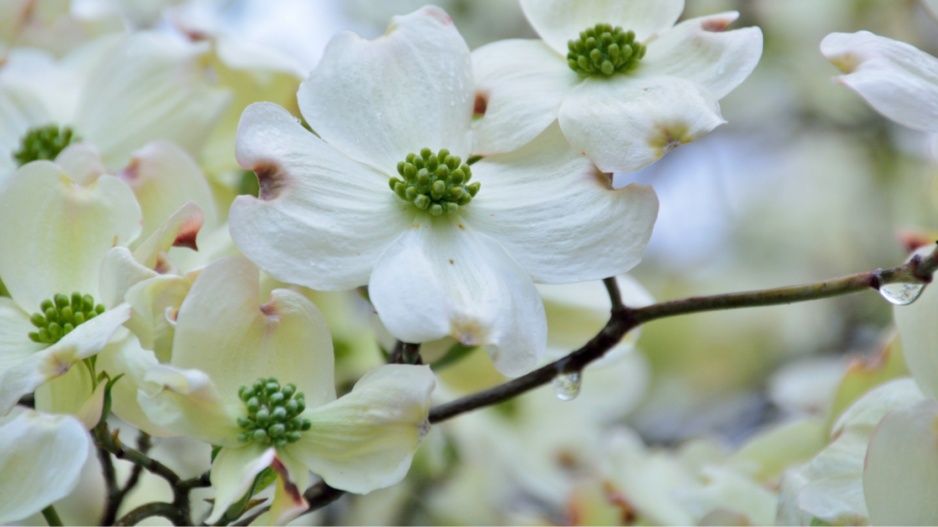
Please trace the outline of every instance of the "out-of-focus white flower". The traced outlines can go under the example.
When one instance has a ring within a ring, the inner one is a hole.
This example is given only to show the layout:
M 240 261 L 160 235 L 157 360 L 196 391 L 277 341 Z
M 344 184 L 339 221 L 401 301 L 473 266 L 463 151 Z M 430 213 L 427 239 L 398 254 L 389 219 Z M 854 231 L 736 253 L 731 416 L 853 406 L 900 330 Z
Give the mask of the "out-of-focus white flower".
M 49 505 L 69 494 L 78 483 L 81 470 L 91 450 L 91 440 L 83 425 L 77 420 L 69 416 L 44 414 L 18 407 L 12 413 L 0 419 L 0 480 L 0 523 L 14 523 L 42 510 Z
M 311 470 L 334 487 L 361 494 L 394 484 L 405 476 L 415 448 L 428 428 L 427 415 L 434 378 L 426 366 L 386 365 L 364 376 L 350 393 L 336 400 L 332 347 L 327 327 L 317 308 L 302 295 L 286 289 L 273 290 L 269 303 L 260 304 L 257 268 L 241 256 L 222 258 L 202 271 L 178 312 L 171 363 L 150 368 L 138 399 L 145 413 L 157 426 L 223 447 L 214 460 L 211 478 L 216 491 L 215 504 L 209 522 L 217 521 L 249 488 L 256 475 L 269 466 L 280 474 L 271 513 L 262 522 L 284 523 L 306 508 L 302 496 Z
M 207 46 L 180 42 L 165 35 L 143 32 L 122 36 L 108 36 L 89 43 L 57 62 L 47 56 L 28 50 L 12 53 L 9 61 L 0 71 L 0 177 L 26 161 L 38 158 L 51 160 L 70 142 L 81 140 L 93 144 L 99 151 L 105 167 L 112 170 L 126 166 L 133 152 L 154 139 L 171 140 L 193 154 L 197 154 L 228 101 L 226 94 L 210 85 L 199 61 Z
M 585 152 L 603 171 L 631 172 L 649 164 L 676 147 L 699 138 L 724 122 L 717 103 L 749 75 L 762 54 L 762 33 L 757 27 L 722 32 L 739 14 L 732 12 L 693 19 L 674 25 L 683 9 L 683 0 L 590 1 L 532 0 L 521 2 L 527 18 L 543 40 L 507 40 L 483 46 L 472 54 L 477 77 L 477 112 L 485 115 L 476 123 L 477 141 L 474 153 L 484 155 L 512 151 L 526 144 L 557 120 L 565 136 L 577 151 Z
M 938 59 L 908 44 L 864 31 L 854 33 L 833 33 L 824 38 L 820 47 L 821 53 L 845 74 L 834 79 L 853 89 L 877 111 L 900 124 L 923 131 L 938 132 Z
M 512 154 L 487 158 L 469 166 L 463 161 L 471 152 L 472 77 L 469 51 L 446 13 L 430 6 L 408 16 L 393 19 L 388 34 L 370 43 L 349 32 L 332 39 L 319 65 L 297 94 L 301 111 L 318 136 L 309 133 L 283 109 L 263 102 L 247 108 L 240 124 L 237 149 L 240 164 L 260 174 L 260 199 L 243 196 L 234 201 L 229 216 L 231 236 L 242 252 L 278 279 L 318 289 L 347 289 L 368 284 L 370 297 L 383 323 L 396 338 L 408 342 L 424 342 L 450 335 L 466 345 L 485 345 L 502 373 L 519 374 L 533 366 L 545 350 L 546 328 L 543 306 L 532 281 L 554 283 L 593 280 L 623 273 L 639 261 L 657 213 L 657 200 L 651 188 L 634 185 L 614 191 L 610 179 L 567 145 L 555 126 L 526 148 Z

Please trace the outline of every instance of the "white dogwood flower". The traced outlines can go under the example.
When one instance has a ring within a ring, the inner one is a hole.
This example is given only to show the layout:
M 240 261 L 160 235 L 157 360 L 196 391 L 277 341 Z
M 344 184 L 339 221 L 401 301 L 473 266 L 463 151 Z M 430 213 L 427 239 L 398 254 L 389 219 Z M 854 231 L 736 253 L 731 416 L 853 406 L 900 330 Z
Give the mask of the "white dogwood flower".
M 521 5 L 530 23 L 543 40 L 514 39 L 496 42 L 474 50 L 472 57 L 477 79 L 476 113 L 485 114 L 477 123 L 477 154 L 485 155 L 515 150 L 530 141 L 556 121 L 573 147 L 591 158 L 604 172 L 639 170 L 680 145 L 699 138 L 724 122 L 717 102 L 738 86 L 752 71 L 762 54 L 762 32 L 754 27 L 723 32 L 739 15 L 731 12 L 690 19 L 674 25 L 683 10 L 684 0 L 522 0 Z
M 593 280 L 624 273 L 639 262 L 657 214 L 657 199 L 651 188 L 635 185 L 613 190 L 610 178 L 567 144 L 557 127 L 548 127 L 538 139 L 515 153 L 488 157 L 470 165 L 473 77 L 469 50 L 447 14 L 430 6 L 393 20 L 386 35 L 370 42 L 348 31 L 331 40 L 320 63 L 297 93 L 300 110 L 316 134 L 311 133 L 282 107 L 261 103 L 248 107 L 242 117 L 236 147 L 239 164 L 259 174 L 260 198 L 241 196 L 234 201 L 228 218 L 233 241 L 246 256 L 278 279 L 322 290 L 339 290 L 368 285 L 371 302 L 391 334 L 404 342 L 424 342 L 450 336 L 469 346 L 486 345 L 499 371 L 514 376 L 534 366 L 546 347 L 546 318 L 534 282 L 557 283 Z
M 268 302 L 261 304 L 258 268 L 240 255 L 216 260 L 202 271 L 183 302 L 177 315 L 171 362 L 166 365 L 154 365 L 147 373 L 137 401 L 150 420 L 162 429 L 193 437 L 222 447 L 212 464 L 211 481 L 216 492 L 213 512 L 207 521 L 213 524 L 250 489 L 252 481 L 264 469 L 271 466 L 280 476 L 271 513 L 259 523 L 284 523 L 306 508 L 302 493 L 308 485 L 310 469 L 333 487 L 361 494 L 397 483 L 405 476 L 418 443 L 429 428 L 427 416 L 435 378 L 427 366 L 388 365 L 377 368 L 359 380 L 351 392 L 336 400 L 333 351 L 329 331 L 319 310 L 301 294 L 287 289 L 274 289 Z

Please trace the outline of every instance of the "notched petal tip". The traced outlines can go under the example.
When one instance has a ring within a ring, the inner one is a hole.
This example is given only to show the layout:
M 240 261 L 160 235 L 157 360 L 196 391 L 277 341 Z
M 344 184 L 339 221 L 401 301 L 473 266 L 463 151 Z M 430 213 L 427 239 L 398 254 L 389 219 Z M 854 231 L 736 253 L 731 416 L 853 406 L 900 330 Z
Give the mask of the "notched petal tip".
M 717 15 L 711 17 L 707 17 L 701 24 L 701 29 L 710 32 L 722 32 L 740 16 L 737 12 L 730 12 Z
M 278 198 L 282 191 L 288 184 L 289 179 L 284 171 L 275 162 L 262 162 L 247 169 L 254 171 L 258 179 L 259 187 L 259 194 L 258 196 L 261 200 L 268 201 Z
M 476 119 L 483 117 L 487 111 L 489 96 L 487 92 L 480 90 L 476 90 L 473 109 L 473 118 Z
M 186 247 L 198 252 L 197 240 L 197 236 L 204 223 L 204 215 L 200 208 L 198 214 L 194 214 L 185 220 L 172 245 L 176 247 Z
M 602 171 L 599 167 L 594 165 L 592 170 L 591 175 L 596 182 L 603 188 L 607 190 L 614 190 L 613 184 L 614 174 L 610 172 L 606 172 Z
M 488 328 L 478 320 L 472 317 L 458 315 L 450 321 L 450 335 L 461 343 L 466 346 L 477 346 L 489 343 L 488 332 Z
M 684 123 L 680 122 L 673 122 L 667 123 L 663 122 L 655 125 L 652 129 L 652 131 L 648 138 L 648 144 L 654 151 L 657 158 L 661 157 L 680 146 L 693 141 L 694 139 L 689 132 L 688 126 Z

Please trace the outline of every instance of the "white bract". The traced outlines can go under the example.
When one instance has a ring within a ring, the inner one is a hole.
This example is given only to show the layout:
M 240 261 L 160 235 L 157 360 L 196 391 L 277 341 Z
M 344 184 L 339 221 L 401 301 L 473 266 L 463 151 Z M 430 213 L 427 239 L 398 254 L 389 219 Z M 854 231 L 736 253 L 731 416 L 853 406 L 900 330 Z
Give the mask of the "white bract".
M 81 422 L 69 416 L 52 416 L 21 408 L 17 408 L 6 417 L 0 419 L 0 484 L 0 523 L 12 524 L 42 510 L 49 505 L 71 493 L 78 483 L 81 470 L 90 452 L 91 441 Z
M 386 35 L 372 42 L 346 31 L 332 39 L 320 63 L 297 93 L 300 110 L 317 135 L 311 134 L 284 109 L 264 102 L 248 107 L 241 120 L 236 148 L 239 164 L 258 173 L 261 189 L 259 199 L 243 196 L 234 201 L 228 218 L 233 241 L 246 256 L 278 279 L 322 290 L 339 290 L 368 285 L 370 297 L 384 325 L 398 340 L 423 343 L 450 335 L 466 345 L 486 345 L 500 372 L 514 375 L 532 368 L 546 347 L 545 311 L 533 282 L 559 283 L 592 280 L 621 274 L 639 262 L 657 213 L 657 198 L 650 188 L 634 185 L 615 191 L 609 177 L 567 145 L 557 127 L 548 127 L 538 139 L 519 151 L 465 164 L 471 152 L 473 80 L 469 50 L 445 12 L 429 7 L 393 20 Z
M 938 132 L 938 59 L 908 44 L 864 31 L 854 33 L 831 33 L 821 43 L 820 52 L 845 74 L 834 79 L 853 89 L 877 111 L 901 124 L 916 129 L 931 132 Z
M 762 32 L 756 27 L 723 32 L 739 15 L 731 12 L 691 19 L 674 26 L 683 9 L 684 0 L 522 0 L 522 6 L 529 21 L 543 40 L 509 40 L 492 43 L 474 51 L 472 57 L 477 79 L 477 112 L 485 114 L 476 124 L 477 142 L 474 153 L 485 155 L 515 150 L 530 141 L 557 120 L 572 147 L 588 156 L 604 171 L 632 172 L 652 162 L 679 145 L 696 140 L 724 122 L 717 102 L 740 84 L 754 68 L 762 54 Z M 597 24 L 607 24 L 588 43 L 583 31 L 597 31 Z M 611 33 L 605 41 L 602 33 Z
M 202 270 L 178 311 L 170 365 L 154 365 L 145 376 L 145 386 L 139 393 L 138 402 L 150 420 L 159 427 L 222 447 L 213 464 L 211 478 L 216 494 L 210 524 L 220 519 L 229 507 L 249 490 L 253 479 L 269 466 L 280 474 L 271 513 L 260 522 L 284 523 L 306 508 L 303 496 L 311 469 L 331 486 L 351 492 L 364 493 L 399 482 L 406 474 L 415 448 L 429 427 L 427 416 L 434 379 L 427 366 L 383 365 L 362 378 L 350 393 L 336 400 L 332 343 L 325 322 L 317 308 L 298 292 L 282 289 L 273 290 L 270 300 L 261 306 L 258 268 L 239 255 L 219 260 Z

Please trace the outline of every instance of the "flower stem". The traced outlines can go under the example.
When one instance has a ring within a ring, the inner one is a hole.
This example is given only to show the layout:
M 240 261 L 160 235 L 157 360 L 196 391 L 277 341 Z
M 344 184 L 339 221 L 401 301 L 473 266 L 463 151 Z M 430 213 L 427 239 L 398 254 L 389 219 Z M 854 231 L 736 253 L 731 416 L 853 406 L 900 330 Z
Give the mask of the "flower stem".
M 50 505 L 43 509 L 41 512 L 44 518 L 49 526 L 62 526 L 64 525 L 57 512 L 53 505 Z
M 629 308 L 623 305 L 615 279 L 605 279 L 605 283 L 613 306 L 610 318 L 605 327 L 585 345 L 562 358 L 524 375 L 489 389 L 431 408 L 429 418 L 431 423 L 438 423 L 464 413 L 501 402 L 548 383 L 559 373 L 580 370 L 590 363 L 600 358 L 634 328 L 654 320 L 700 312 L 766 306 L 814 300 L 864 291 L 871 289 L 877 290 L 884 285 L 894 283 L 930 283 L 934 272 L 938 269 L 938 247 L 926 256 L 917 255 L 904 264 L 888 269 L 880 269 L 805 285 L 688 298 L 659 303 L 640 308 Z

